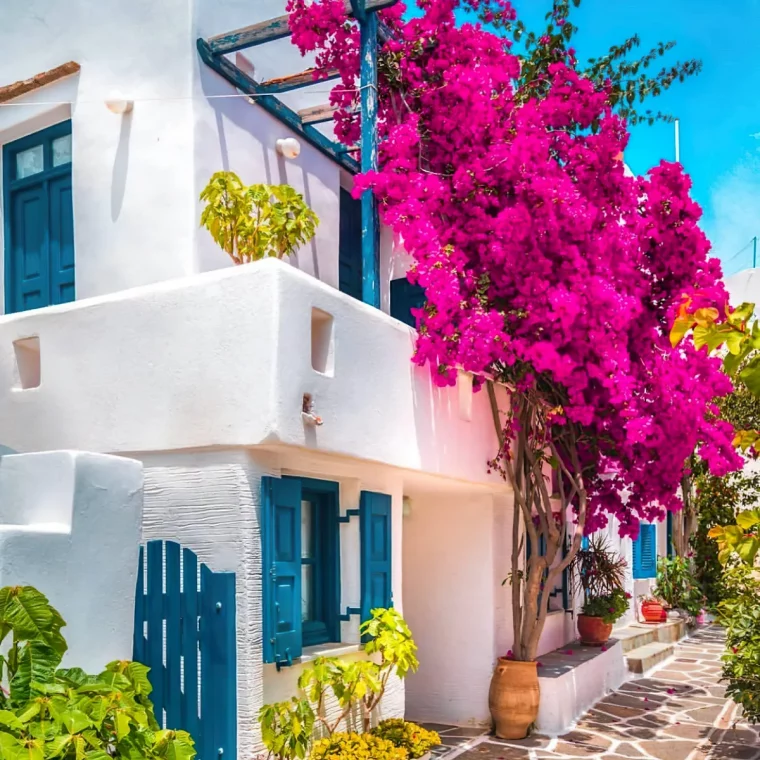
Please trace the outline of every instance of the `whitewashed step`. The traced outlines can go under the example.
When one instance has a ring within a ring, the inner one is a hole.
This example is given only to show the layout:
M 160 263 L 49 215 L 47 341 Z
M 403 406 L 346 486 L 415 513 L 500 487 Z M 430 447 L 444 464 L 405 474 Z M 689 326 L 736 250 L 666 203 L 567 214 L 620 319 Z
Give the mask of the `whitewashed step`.
M 643 674 L 673 655 L 675 648 L 675 643 L 661 642 L 652 642 L 628 651 L 625 656 L 629 671 L 638 674 Z

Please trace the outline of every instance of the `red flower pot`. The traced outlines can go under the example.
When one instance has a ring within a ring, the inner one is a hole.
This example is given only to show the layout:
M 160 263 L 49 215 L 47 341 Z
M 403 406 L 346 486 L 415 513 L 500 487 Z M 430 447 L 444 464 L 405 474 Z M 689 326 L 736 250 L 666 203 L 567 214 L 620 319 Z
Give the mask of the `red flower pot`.
M 578 632 L 582 644 L 590 646 L 602 646 L 608 641 L 611 635 L 613 626 L 611 623 L 605 623 L 601 617 L 597 617 L 581 614 L 579 614 L 577 621 Z
M 652 623 L 658 623 L 665 622 L 667 619 L 666 611 L 660 603 L 652 601 L 647 601 L 642 604 L 641 609 L 645 622 Z

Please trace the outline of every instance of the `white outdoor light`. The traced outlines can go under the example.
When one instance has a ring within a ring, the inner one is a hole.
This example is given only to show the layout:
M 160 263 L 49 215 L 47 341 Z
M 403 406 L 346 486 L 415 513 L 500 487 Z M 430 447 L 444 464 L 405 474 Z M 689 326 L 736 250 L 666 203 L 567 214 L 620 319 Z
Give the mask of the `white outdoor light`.
M 105 103 L 108 110 L 117 115 L 122 115 L 132 111 L 134 105 L 134 101 L 126 99 L 119 93 L 113 93 Z
M 276 151 L 286 159 L 294 159 L 300 155 L 301 147 L 299 141 L 294 138 L 281 138 L 276 141 Z

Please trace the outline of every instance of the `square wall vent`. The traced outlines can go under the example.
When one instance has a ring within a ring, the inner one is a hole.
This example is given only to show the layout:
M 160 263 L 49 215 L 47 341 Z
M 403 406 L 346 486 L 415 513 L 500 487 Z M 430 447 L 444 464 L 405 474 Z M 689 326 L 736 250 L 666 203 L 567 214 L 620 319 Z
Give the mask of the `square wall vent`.
M 17 388 L 23 390 L 40 387 L 41 375 L 40 341 L 37 336 L 17 340 L 13 342 L 16 364 Z

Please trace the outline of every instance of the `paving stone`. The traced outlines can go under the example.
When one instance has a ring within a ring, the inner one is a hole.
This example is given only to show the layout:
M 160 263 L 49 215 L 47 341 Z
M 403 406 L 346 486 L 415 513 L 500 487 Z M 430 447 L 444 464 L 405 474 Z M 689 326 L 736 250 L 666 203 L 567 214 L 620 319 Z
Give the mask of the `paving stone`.
M 436 760 L 442 760 L 453 753 L 463 760 L 568 760 L 584 758 L 591 760 L 760 760 L 760 729 L 748 726 L 741 718 L 738 708 L 725 698 L 725 689 L 719 682 L 721 673 L 722 631 L 716 627 L 699 629 L 689 638 L 675 645 L 675 657 L 653 669 L 646 677 L 625 684 L 616 692 L 603 699 L 579 719 L 576 728 L 555 740 L 537 734 L 520 741 L 500 740 L 492 736 L 484 739 L 478 730 L 425 724 L 439 731 L 449 748 L 435 748 Z

